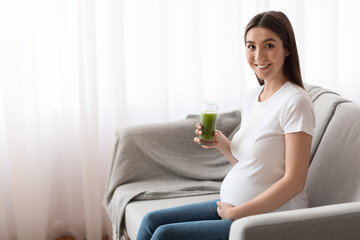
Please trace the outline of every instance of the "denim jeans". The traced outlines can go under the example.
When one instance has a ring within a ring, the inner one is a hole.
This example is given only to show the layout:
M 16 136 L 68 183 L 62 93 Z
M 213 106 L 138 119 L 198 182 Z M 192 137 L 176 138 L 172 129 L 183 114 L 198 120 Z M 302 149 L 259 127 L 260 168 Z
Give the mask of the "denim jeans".
M 222 220 L 217 211 L 217 200 L 203 202 L 171 208 L 153 211 L 144 216 L 137 235 L 137 240 L 214 240 L 224 240 L 228 239 L 232 221 L 228 220 Z

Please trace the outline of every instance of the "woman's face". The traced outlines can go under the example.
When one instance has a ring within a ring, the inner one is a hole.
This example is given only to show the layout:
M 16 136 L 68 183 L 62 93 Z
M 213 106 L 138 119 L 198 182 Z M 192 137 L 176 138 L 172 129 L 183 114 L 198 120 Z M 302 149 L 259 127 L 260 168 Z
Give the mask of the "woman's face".
M 254 27 L 247 32 L 246 37 L 246 54 L 247 60 L 253 71 L 257 74 L 258 78 L 262 79 L 266 81 L 282 81 L 286 80 L 283 74 L 283 66 L 285 59 L 285 57 L 289 55 L 288 50 L 283 48 L 282 40 L 278 36 L 277 34 L 270 30 L 265 28 L 259 27 Z

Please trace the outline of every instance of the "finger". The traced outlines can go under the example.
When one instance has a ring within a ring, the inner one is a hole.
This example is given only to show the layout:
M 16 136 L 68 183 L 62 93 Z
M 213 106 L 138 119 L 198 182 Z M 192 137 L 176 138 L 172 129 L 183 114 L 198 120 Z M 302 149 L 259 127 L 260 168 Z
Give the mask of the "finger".
M 221 209 L 218 207 L 217 210 L 219 216 L 222 217 L 221 215 L 222 215 Z
M 210 149 L 216 148 L 216 146 L 212 145 L 202 145 L 203 148 Z
M 212 145 L 202 145 L 203 147 L 208 149 L 212 149 L 218 147 L 214 144 Z M 201 143 L 200 142 L 200 144 L 201 144 Z
M 197 123 L 196 126 L 197 129 L 202 129 L 202 125 L 199 123 Z
M 221 132 L 219 130 L 215 130 L 214 135 L 215 136 L 217 137 L 221 135 Z
M 200 130 L 196 129 L 195 132 L 197 135 L 202 135 L 204 133 Z
M 198 129 L 196 129 L 195 132 L 197 135 L 202 135 L 202 131 L 201 131 Z

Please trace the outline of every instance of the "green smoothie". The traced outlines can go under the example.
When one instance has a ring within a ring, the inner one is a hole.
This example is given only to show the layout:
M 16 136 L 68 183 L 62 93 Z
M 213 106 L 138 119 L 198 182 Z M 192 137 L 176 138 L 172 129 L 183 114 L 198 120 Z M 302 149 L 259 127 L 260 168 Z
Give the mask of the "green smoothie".
M 214 140 L 214 133 L 216 128 L 216 124 L 217 112 L 202 112 L 201 115 L 201 120 L 202 130 L 203 134 L 199 137 L 201 140 L 201 144 L 204 145 L 212 145 Z

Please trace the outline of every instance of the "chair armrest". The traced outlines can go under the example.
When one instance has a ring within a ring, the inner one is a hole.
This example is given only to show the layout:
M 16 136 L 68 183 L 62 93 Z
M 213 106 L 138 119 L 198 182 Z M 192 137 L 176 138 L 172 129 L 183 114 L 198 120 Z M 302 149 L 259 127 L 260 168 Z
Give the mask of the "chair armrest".
M 360 239 L 360 202 L 351 202 L 353 203 L 337 204 L 312 208 L 272 213 L 258 215 L 247 217 L 237 220 L 232 224 L 230 232 L 229 240 L 260 240 L 264 239 L 269 240 L 295 240 L 299 239 L 303 240 L 356 239 Z

